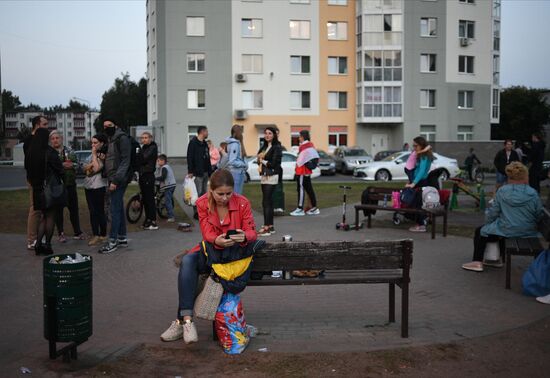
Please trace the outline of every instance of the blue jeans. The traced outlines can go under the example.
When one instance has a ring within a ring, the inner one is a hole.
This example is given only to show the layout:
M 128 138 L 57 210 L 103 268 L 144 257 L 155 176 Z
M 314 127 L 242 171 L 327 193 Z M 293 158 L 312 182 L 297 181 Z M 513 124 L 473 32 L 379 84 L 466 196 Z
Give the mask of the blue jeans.
M 125 239 L 127 235 L 125 214 L 124 207 L 124 194 L 128 184 L 122 184 L 118 185 L 116 190 L 110 193 L 110 197 L 111 227 L 109 236 L 112 243 L 119 239 Z
M 173 198 L 173 194 L 175 190 L 175 187 L 171 187 L 173 188 L 168 188 L 164 191 L 165 205 L 167 212 L 168 218 L 174 218 L 174 210 L 173 212 L 174 207 Z
M 501 173 L 497 171 L 496 174 L 496 183 L 499 184 L 506 184 L 507 182 L 507 177 L 506 175 Z
M 184 316 L 193 316 L 193 309 L 196 295 L 198 276 L 199 251 L 196 252 L 189 252 L 182 258 L 178 276 L 178 291 L 179 301 L 177 318 L 182 320 Z
M 234 187 L 233 191 L 238 194 L 242 194 L 245 177 L 245 173 L 244 170 L 240 169 L 241 170 L 235 170 L 231 169 L 230 171 L 233 177 L 234 181 Z

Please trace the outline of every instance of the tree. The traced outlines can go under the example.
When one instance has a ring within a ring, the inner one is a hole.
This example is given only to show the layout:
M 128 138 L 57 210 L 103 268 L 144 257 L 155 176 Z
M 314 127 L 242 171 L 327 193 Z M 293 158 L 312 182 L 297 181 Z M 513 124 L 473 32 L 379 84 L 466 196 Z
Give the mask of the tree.
M 79 113 L 83 113 L 88 111 L 89 110 L 89 106 L 86 105 L 74 100 L 70 100 L 69 105 L 67 108 L 67 110 L 72 112 Z
M 500 117 L 500 125 L 494 128 L 493 139 L 512 139 L 522 141 L 529 141 L 533 133 L 543 131 L 543 125 L 550 123 L 550 106 L 545 103 L 543 96 L 544 90 L 539 89 L 527 88 L 523 86 L 513 86 L 502 91 L 500 105 L 501 112 Z
M 29 136 L 31 135 L 32 129 L 27 126 L 24 125 L 20 127 L 16 136 L 19 141 L 20 142 L 21 142 Z
M 16 110 L 21 107 L 22 104 L 18 96 L 14 95 L 13 92 L 4 89 L 2 92 L 2 106 L 3 112 L 7 112 Z

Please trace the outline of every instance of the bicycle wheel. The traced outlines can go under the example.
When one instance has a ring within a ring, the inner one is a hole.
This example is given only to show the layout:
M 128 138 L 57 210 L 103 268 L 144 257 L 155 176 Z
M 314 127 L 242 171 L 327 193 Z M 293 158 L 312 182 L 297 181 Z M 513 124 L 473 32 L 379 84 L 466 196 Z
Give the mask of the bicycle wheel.
M 484 179 L 484 173 L 482 171 L 478 170 L 477 172 L 476 170 L 475 176 L 474 178 L 476 183 L 480 184 L 483 183 Z
M 167 219 L 168 218 L 168 214 L 165 202 L 165 195 L 164 193 L 160 193 L 157 197 L 155 203 L 156 201 L 156 207 L 158 216 L 163 219 Z
M 143 211 L 143 205 L 140 194 L 136 194 L 131 197 L 126 206 L 126 218 L 129 223 L 134 224 L 138 222 L 142 215 Z

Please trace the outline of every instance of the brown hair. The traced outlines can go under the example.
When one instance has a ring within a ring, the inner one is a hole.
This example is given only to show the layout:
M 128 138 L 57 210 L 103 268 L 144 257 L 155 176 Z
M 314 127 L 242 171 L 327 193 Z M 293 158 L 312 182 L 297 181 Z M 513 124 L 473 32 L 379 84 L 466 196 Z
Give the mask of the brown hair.
M 228 170 L 224 169 L 217 169 L 211 176 L 209 182 L 208 198 L 209 210 L 210 212 L 214 212 L 216 208 L 215 201 L 212 194 L 212 191 L 222 186 L 228 186 L 232 188 L 234 187 L 234 180 L 232 174 Z
M 421 136 L 416 137 L 412 140 L 423 150 L 428 146 L 428 144 L 425 138 Z M 417 160 L 425 156 L 430 160 L 432 161 L 434 159 L 433 156 L 431 149 L 427 149 L 427 150 L 423 152 L 417 153 Z
M 246 153 L 243 141 L 243 126 L 241 125 L 236 124 L 232 126 L 231 131 L 231 136 L 239 141 L 241 146 L 241 154 L 243 158 L 246 157 Z

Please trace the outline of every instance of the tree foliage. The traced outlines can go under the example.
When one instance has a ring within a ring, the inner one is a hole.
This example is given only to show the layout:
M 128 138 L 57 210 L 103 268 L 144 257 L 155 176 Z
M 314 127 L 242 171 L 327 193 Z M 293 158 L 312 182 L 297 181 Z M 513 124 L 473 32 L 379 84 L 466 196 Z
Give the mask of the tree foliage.
M 22 106 L 22 104 L 18 96 L 17 96 L 10 91 L 4 89 L 2 92 L 2 106 L 3 112 L 7 112 L 16 110 Z

